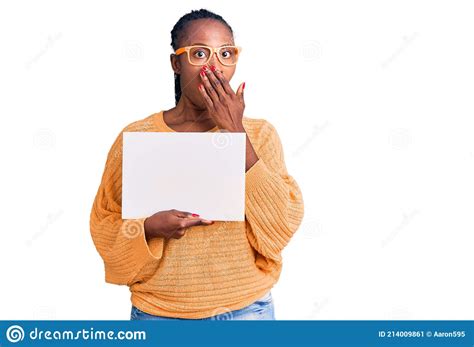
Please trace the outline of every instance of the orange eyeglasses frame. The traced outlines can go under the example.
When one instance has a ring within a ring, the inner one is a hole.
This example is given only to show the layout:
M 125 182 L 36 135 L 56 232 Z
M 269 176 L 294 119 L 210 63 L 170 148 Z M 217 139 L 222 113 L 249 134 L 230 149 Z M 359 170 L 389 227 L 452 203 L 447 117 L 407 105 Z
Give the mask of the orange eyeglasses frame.
M 198 66 L 204 65 L 208 63 L 214 53 L 217 53 L 217 57 L 220 62 L 224 65 L 227 66 L 231 66 L 236 65 L 239 58 L 239 56 L 242 50 L 242 46 L 229 46 L 213 47 L 202 45 L 194 45 L 190 46 L 187 46 L 178 48 L 175 52 L 176 56 L 182 54 L 186 52 L 187 53 L 188 61 L 191 65 Z M 198 64 L 192 63 L 189 54 L 190 49 L 195 48 L 197 47 L 208 48 L 211 53 L 208 58 L 204 63 L 200 64 Z M 235 48 L 237 53 L 236 56 L 237 58 L 235 63 L 231 64 L 222 61 L 219 53 L 221 49 L 229 48 L 230 47 Z

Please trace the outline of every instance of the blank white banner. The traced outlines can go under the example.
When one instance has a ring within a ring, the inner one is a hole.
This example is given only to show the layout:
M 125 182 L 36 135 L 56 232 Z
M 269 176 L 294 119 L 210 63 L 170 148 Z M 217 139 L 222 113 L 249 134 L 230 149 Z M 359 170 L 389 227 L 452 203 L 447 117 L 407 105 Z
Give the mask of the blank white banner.
M 202 218 L 218 221 L 244 221 L 245 207 L 245 154 L 246 138 L 245 133 L 218 132 L 204 133 L 186 132 L 182 133 L 162 132 L 123 132 L 122 219 L 144 218 L 163 210 L 176 209 L 199 214 Z

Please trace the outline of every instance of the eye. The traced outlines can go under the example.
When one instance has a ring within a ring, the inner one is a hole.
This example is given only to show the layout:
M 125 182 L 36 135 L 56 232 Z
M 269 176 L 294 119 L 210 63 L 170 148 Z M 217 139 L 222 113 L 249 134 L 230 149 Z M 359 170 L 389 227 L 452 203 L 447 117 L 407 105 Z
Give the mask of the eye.
M 223 50 L 222 49 L 221 54 L 222 57 L 227 59 L 231 57 L 233 54 L 232 50 Z
M 200 59 L 208 57 L 207 56 L 207 54 L 205 50 L 196 50 L 194 53 L 194 55 L 195 57 Z

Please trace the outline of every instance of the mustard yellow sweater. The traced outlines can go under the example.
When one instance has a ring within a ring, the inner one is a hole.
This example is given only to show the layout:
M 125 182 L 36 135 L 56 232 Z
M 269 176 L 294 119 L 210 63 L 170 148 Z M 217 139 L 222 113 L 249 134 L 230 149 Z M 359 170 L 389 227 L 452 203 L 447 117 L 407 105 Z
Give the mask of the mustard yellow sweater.
M 115 140 L 108 154 L 106 164 L 90 215 L 90 231 L 94 244 L 104 263 L 106 283 L 129 286 L 132 304 L 144 312 L 156 315 L 193 319 L 203 318 L 245 307 L 269 291 L 278 280 L 282 269 L 281 252 L 300 225 L 304 212 L 302 193 L 296 181 L 288 174 L 284 160 L 284 154 L 278 134 L 273 125 L 266 120 L 243 117 L 243 125 L 259 159 L 245 174 L 245 221 L 237 222 L 217 221 L 213 224 L 190 227 L 182 238 L 168 240 L 158 237 L 146 241 L 144 231 L 144 219 L 121 219 L 122 172 L 122 132 L 129 131 L 174 132 L 163 120 L 163 110 L 126 126 Z

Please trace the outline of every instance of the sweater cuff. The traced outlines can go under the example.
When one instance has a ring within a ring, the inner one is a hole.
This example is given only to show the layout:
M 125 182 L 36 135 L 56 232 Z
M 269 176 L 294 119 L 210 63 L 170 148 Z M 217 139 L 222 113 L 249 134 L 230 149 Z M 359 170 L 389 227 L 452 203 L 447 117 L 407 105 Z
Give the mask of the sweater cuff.
M 145 233 L 144 222 L 146 218 L 139 218 L 141 219 L 126 220 L 124 221 L 125 227 L 123 232 L 131 238 L 132 247 L 131 247 L 135 254 L 136 258 L 137 264 L 144 265 L 149 262 L 159 260 L 162 258 L 163 248 L 163 238 L 158 237 L 150 239 L 149 241 L 146 240 Z

